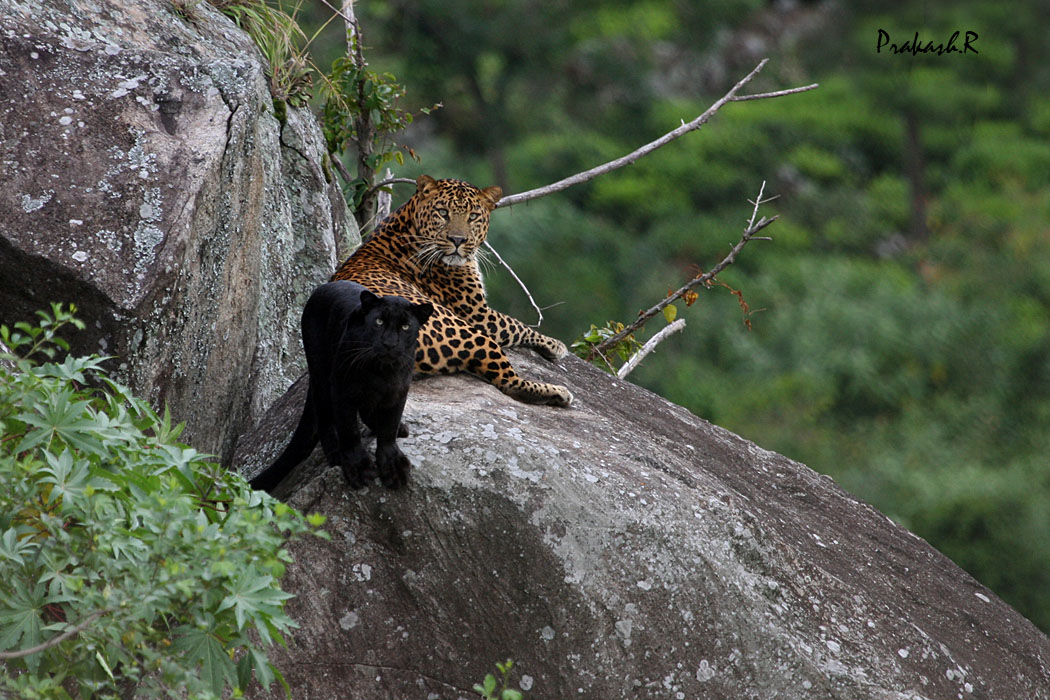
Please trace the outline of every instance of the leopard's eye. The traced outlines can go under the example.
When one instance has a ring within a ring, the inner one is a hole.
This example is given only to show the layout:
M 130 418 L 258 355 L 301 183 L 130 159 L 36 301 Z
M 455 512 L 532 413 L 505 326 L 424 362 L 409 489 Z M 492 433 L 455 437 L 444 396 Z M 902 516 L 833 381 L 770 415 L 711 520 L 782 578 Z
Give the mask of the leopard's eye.
M 435 209 L 435 213 L 441 218 L 445 220 L 449 220 L 449 213 L 448 209 L 443 208 Z
M 402 330 L 407 331 L 410 329 L 410 324 L 406 323 L 402 325 Z
M 470 222 L 472 222 L 476 221 L 481 218 L 482 214 L 479 212 L 472 212 L 468 217 Z
M 382 318 L 378 318 L 375 320 L 375 324 L 378 326 L 379 326 L 383 325 L 383 320 Z

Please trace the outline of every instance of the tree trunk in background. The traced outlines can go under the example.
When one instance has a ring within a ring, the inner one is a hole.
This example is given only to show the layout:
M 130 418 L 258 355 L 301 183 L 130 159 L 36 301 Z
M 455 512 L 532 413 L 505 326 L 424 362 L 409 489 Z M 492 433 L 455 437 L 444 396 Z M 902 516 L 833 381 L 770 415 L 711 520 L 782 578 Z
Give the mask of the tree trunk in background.
M 926 166 L 921 131 L 921 124 L 913 112 L 909 110 L 904 112 L 905 142 L 904 161 L 911 192 L 911 211 L 909 237 L 916 242 L 925 241 L 929 234 L 927 222 L 927 192 L 925 180 L 926 175 L 925 170 Z

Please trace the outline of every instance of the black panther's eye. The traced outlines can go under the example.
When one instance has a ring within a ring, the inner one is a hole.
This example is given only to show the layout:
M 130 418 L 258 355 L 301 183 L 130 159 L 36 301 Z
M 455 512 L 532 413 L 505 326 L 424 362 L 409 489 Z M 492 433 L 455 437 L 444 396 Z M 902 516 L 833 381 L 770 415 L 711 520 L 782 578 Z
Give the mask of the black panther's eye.
M 375 324 L 379 326 L 383 325 L 383 321 L 382 318 L 378 318 L 375 320 Z
M 406 331 L 410 329 L 410 324 L 406 323 L 402 325 L 402 330 Z

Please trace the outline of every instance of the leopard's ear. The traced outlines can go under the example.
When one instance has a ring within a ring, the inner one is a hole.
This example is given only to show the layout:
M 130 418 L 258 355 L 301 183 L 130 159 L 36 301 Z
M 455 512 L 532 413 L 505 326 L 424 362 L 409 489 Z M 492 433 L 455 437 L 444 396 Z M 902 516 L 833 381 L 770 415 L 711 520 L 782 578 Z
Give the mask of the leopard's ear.
M 421 326 L 425 324 L 434 311 L 433 305 L 429 303 L 418 303 L 420 304 L 415 304 L 410 308 L 410 312 L 416 317 L 420 325 Z
M 428 194 L 437 187 L 437 183 L 434 178 L 424 174 L 418 177 L 416 181 L 417 189 L 417 193 Z
M 481 190 L 481 197 L 487 204 L 490 211 L 495 209 L 502 196 L 502 189 L 498 186 L 491 186 Z

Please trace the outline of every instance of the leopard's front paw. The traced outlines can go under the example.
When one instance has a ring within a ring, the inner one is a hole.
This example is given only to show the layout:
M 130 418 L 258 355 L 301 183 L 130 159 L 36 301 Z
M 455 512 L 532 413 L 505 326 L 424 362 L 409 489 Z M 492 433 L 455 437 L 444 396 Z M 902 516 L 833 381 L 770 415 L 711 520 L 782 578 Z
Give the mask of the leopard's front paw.
M 561 341 L 544 335 L 542 344 L 537 344 L 533 347 L 544 358 L 551 361 L 556 361 L 565 356 L 568 352 L 566 345 Z
M 564 407 L 569 407 L 573 402 L 574 398 L 571 392 L 564 386 L 522 380 L 504 390 L 507 394 L 518 400 L 526 403 Z

